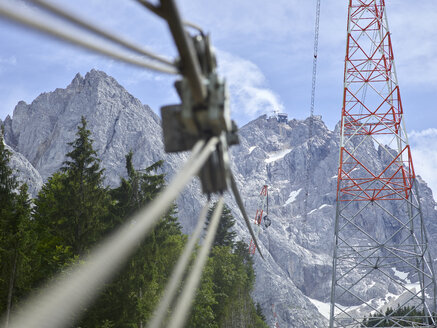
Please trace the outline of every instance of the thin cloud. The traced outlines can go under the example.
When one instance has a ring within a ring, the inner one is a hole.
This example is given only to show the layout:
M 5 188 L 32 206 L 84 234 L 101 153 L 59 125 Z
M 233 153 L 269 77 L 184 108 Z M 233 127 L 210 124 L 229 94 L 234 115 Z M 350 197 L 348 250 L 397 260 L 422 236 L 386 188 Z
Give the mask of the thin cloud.
M 413 131 L 409 133 L 409 139 L 411 146 L 414 166 L 415 168 L 416 174 L 420 175 L 428 184 L 428 186 L 432 189 L 434 193 L 437 192 L 437 176 L 435 173 L 437 170 L 437 150 L 435 146 L 437 143 L 437 128 L 431 128 L 419 131 Z
M 18 65 L 17 64 L 17 60 L 15 56 L 3 57 L 0 56 L 0 73 L 2 73 L 9 67 Z
M 435 1 L 421 1 L 411 2 L 405 1 L 401 5 L 396 2 L 387 5 L 389 23 L 392 34 L 394 53 L 402 85 L 417 85 L 424 86 L 437 85 L 437 79 L 434 68 L 437 66 L 437 42 L 436 44 L 437 32 L 434 25 L 437 20 L 437 13 Z
M 199 25 L 207 32 L 211 32 L 212 41 L 214 45 L 239 59 L 245 58 L 246 62 L 238 61 L 242 66 L 239 72 L 233 63 L 229 63 L 227 71 L 236 73 L 228 78 L 231 88 L 234 114 L 238 112 L 240 122 L 245 122 L 264 112 L 264 108 L 277 106 L 286 108 L 295 117 L 302 118 L 308 116 L 313 52 L 315 12 L 315 1 L 284 0 L 266 1 L 261 0 L 245 1 L 224 0 L 207 4 L 201 0 L 176 0 L 183 18 Z M 144 73 L 100 56 L 84 52 L 33 33 L 26 33 L 12 25 L 0 22 L 0 48 L 2 58 L 17 57 L 17 65 L 5 67 L 0 89 L 11 88 L 11 75 L 28 89 L 46 91 L 65 85 L 65 81 L 71 80 L 76 72 L 85 73 L 92 68 L 102 69 L 125 85 L 144 102 L 158 107 L 170 101 L 176 101 L 170 78 L 148 72 Z M 424 92 L 431 94 L 437 83 L 437 75 L 433 74 L 437 61 L 436 32 L 433 24 L 437 19 L 435 0 L 425 0 L 413 2 L 393 0 L 386 2 L 399 78 L 402 90 L 409 90 L 414 87 L 415 99 L 409 100 L 406 95 L 403 101 L 411 103 L 410 107 L 418 107 L 416 99 L 421 99 Z M 166 23 L 133 1 L 121 4 L 116 0 L 79 0 L 75 1 L 59 0 L 57 4 L 78 15 L 162 55 L 175 58 L 177 53 Z M 338 119 L 341 104 L 347 17 L 347 3 L 339 1 L 321 2 L 321 7 L 316 105 L 316 114 L 322 114 L 328 125 L 333 126 Z M 429 114 L 423 122 L 427 122 L 429 127 L 437 120 Z M 4 117 L 10 111 L 0 108 L 0 117 Z M 417 129 L 423 128 L 419 123 L 412 126 Z M 220 58 L 221 66 L 225 66 L 224 58 Z M 432 107 L 421 103 L 420 107 Z M 0 98 L 5 98 L 2 92 Z
M 15 86 L 12 90 L 8 90 L 8 92 L 4 92 L 0 87 L 0 92 L 3 96 L 2 101 L 0 105 L 0 113 L 5 115 L 0 115 L 0 120 L 4 120 L 8 114 L 12 114 L 14 109 L 20 100 L 24 101 L 29 104 L 37 97 L 39 93 L 30 91 L 25 88 L 21 86 Z
M 15 65 L 17 64 L 17 60 L 15 56 L 10 56 L 8 57 L 0 57 L 0 65 Z
M 259 115 L 271 113 L 275 109 L 283 111 L 284 107 L 278 95 L 273 92 L 268 86 L 265 76 L 257 65 L 250 61 L 231 54 L 226 52 L 220 51 L 218 55 L 219 67 L 222 75 L 226 77 L 230 93 L 232 114 L 238 117 L 247 117 L 252 119 Z

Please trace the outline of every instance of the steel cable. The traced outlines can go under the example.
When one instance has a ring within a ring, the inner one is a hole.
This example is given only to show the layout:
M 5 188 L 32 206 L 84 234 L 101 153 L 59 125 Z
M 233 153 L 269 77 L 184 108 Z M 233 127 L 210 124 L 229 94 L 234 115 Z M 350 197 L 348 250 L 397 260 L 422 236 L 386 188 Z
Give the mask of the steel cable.
M 52 282 L 49 286 L 24 304 L 21 311 L 12 317 L 10 327 L 58 327 L 69 326 L 87 306 L 127 259 L 139 243 L 155 225 L 193 176 L 199 171 L 216 147 L 220 139 L 213 137 L 208 142 L 198 141 L 194 147 L 190 158 L 165 190 L 148 206 L 141 210 L 115 233 L 100 244 L 83 260 L 83 264 L 74 265 L 70 271 Z M 39 12 L 22 7 L 11 1 L 0 2 L 0 15 L 7 19 L 84 48 L 133 65 L 170 74 L 180 74 L 179 70 L 174 63 L 110 33 L 44 0 L 29 0 L 41 9 L 62 20 L 62 23 Z M 204 101 L 206 90 L 203 84 L 198 61 L 191 42 L 187 37 L 184 25 L 202 31 L 197 25 L 182 21 L 172 0 L 162 1 L 162 7 L 150 9 L 162 17 L 168 15 L 167 19 L 186 71 L 182 72 L 190 82 L 196 102 Z M 203 244 L 189 276 L 170 322 L 170 327 L 175 328 L 182 327 L 186 319 L 214 239 L 223 206 L 223 197 L 221 197 L 214 212 Z M 206 205 L 201 212 L 195 231 L 181 255 L 151 324 L 151 328 L 159 327 L 174 297 L 200 234 L 205 220 L 208 207 Z M 232 189 L 249 231 L 262 258 L 264 258 L 259 248 L 233 177 L 232 178 Z M 77 27 L 112 42 L 102 41 L 78 31 Z M 150 2 L 138 0 L 149 8 Z M 66 23 L 77 26 L 73 31 Z M 134 52 L 142 56 L 135 56 L 127 50 Z M 126 50 L 118 49 L 115 45 L 121 46 Z M 146 60 L 143 56 L 151 58 Z
M 65 31 L 69 28 L 52 20 L 49 24 L 46 18 L 39 13 L 32 11 L 26 10 L 17 4 L 9 1 L 0 1 L 0 15 L 14 22 L 34 29 L 54 37 L 81 47 L 133 65 L 157 71 L 168 74 L 180 74 L 176 67 L 155 63 L 138 56 L 134 56 L 128 52 L 120 50 L 102 42 L 98 43 L 97 40 L 86 40 L 78 33 L 71 31 Z
M 316 15 L 314 35 L 314 45 L 313 62 L 312 81 L 310 114 L 310 118 L 308 136 L 308 149 L 306 158 L 305 175 L 305 187 L 304 210 L 303 214 L 305 221 L 307 218 L 308 205 L 309 189 L 309 184 L 311 152 L 311 139 L 313 138 L 314 120 L 315 95 L 316 89 L 317 68 L 318 50 L 319 31 L 320 13 L 320 0 L 317 0 L 316 7 Z
M 167 22 L 180 57 L 180 65 L 182 73 L 187 79 L 191 90 L 190 90 L 195 104 L 199 104 L 204 102 L 208 95 L 208 91 L 204 79 L 206 78 L 203 74 L 197 54 L 192 40 L 184 27 L 183 21 L 180 15 L 174 0 L 161 0 L 159 9 L 163 14 Z
M 165 19 L 165 15 L 160 7 L 156 6 L 148 1 L 146 0 L 136 0 L 137 2 L 158 16 Z M 196 30 L 203 35 L 205 34 L 201 27 L 196 24 L 193 23 L 188 21 L 182 21 L 183 25 L 190 27 Z
M 173 300 L 183 276 L 189 263 L 190 258 L 197 243 L 204 226 L 209 206 L 209 202 L 207 202 L 200 213 L 197 224 L 193 233 L 192 234 L 190 239 L 185 247 L 183 252 L 179 258 L 177 263 L 168 282 L 163 296 L 152 317 L 152 322 L 147 326 L 150 328 L 160 328 L 168 308 Z
M 218 225 L 224 204 L 222 195 L 221 196 L 213 213 L 207 232 L 206 236 L 200 251 L 195 261 L 192 271 L 187 279 L 180 297 L 176 305 L 175 310 L 170 320 L 168 327 L 171 328 L 178 328 L 183 327 L 189 312 L 196 291 L 201 279 L 203 268 L 205 265 L 211 248 L 213 243 Z
M 142 5 L 149 10 L 158 16 L 165 19 L 164 14 L 163 14 L 161 9 L 153 4 L 146 0 L 136 0 L 138 3 Z
M 260 255 L 263 259 L 265 259 L 264 258 L 258 244 L 258 242 L 256 238 L 252 228 L 250 224 L 250 221 L 245 210 L 244 205 L 239 192 L 238 189 L 235 179 L 233 175 L 231 175 L 231 188 L 238 206 L 242 214 L 249 231 L 249 232 Z
M 58 7 L 51 3 L 44 0 L 28 0 L 43 9 L 68 21 L 93 33 L 116 43 L 141 55 L 143 55 L 170 66 L 171 67 L 175 67 L 174 63 L 169 60 L 144 49 L 141 47 L 121 38 L 94 25 L 89 23 L 82 19 L 76 16 L 69 13 L 61 8 Z
M 38 295 L 30 299 L 12 318 L 10 328 L 35 327 L 44 327 L 51 328 L 71 326 L 71 324 L 82 310 L 96 297 L 98 293 L 129 257 L 139 243 L 154 226 L 162 215 L 168 210 L 172 203 L 189 181 L 198 171 L 216 148 L 219 139 L 214 137 L 205 145 L 205 141 L 198 141 L 194 147 L 190 158 L 164 191 L 149 205 L 135 215 L 115 233 L 94 249 L 88 257 L 84 259 L 83 264 L 76 265 L 70 272 L 64 274 L 53 282 Z

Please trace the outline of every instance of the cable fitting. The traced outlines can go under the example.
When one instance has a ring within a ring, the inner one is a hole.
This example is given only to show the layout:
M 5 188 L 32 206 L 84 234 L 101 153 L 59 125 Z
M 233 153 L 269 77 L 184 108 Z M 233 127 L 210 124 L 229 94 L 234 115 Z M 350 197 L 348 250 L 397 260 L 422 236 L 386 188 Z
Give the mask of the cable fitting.
M 211 45 L 209 36 L 202 33 L 189 38 L 193 45 L 202 75 L 201 81 L 207 91 L 206 96 L 201 102 L 195 101 L 190 76 L 183 74 L 183 78 L 175 83 L 175 87 L 181 100 L 181 104 L 164 106 L 161 111 L 165 152 L 178 152 L 190 150 L 198 140 L 208 140 L 212 137 L 217 136 L 220 141 L 206 163 L 200 171 L 198 175 L 201 181 L 203 192 L 207 194 L 216 193 L 223 193 L 229 187 L 230 169 L 228 147 L 239 143 L 236 123 L 230 119 L 229 99 L 226 82 L 218 76 L 216 70 L 217 64 L 216 57 Z M 181 67 L 181 72 L 184 73 L 184 67 Z

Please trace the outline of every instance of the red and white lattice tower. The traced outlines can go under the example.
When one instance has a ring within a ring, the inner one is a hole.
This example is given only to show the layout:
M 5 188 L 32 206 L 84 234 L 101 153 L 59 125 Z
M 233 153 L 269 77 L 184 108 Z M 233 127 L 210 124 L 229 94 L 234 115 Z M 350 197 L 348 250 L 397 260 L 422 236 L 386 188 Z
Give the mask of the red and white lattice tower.
M 427 239 L 410 149 L 403 120 L 403 110 L 395 68 L 391 39 L 387 21 L 385 0 L 349 0 L 347 46 L 345 61 L 343 104 L 341 119 L 340 153 L 337 190 L 337 204 L 331 299 L 330 327 L 436 327 L 431 314 L 435 309 L 435 281 L 431 258 L 427 248 Z M 391 293 L 391 303 L 384 306 L 384 294 Z
M 254 230 L 255 236 L 258 240 L 258 238 L 262 221 L 268 213 L 268 186 L 264 185 L 261 190 L 259 197 L 258 207 L 255 215 L 254 222 Z M 249 251 L 251 254 L 255 254 L 256 246 L 252 238 L 250 241 L 249 247 Z

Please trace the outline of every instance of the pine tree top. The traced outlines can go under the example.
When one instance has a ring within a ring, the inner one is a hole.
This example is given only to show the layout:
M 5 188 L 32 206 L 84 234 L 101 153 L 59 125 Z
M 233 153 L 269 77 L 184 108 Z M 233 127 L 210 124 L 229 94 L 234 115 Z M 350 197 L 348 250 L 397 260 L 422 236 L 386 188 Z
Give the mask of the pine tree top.
M 232 249 L 235 245 L 235 239 L 237 234 L 233 229 L 236 221 L 232 214 L 230 208 L 225 204 L 223 208 L 216 234 L 214 242 L 214 246 L 230 246 Z M 207 222 L 208 226 L 212 216 L 212 214 L 217 204 L 218 203 L 214 203 L 214 204 L 209 210 L 207 218 Z
M 67 160 L 63 162 L 63 166 L 60 170 L 73 177 L 79 176 L 80 178 L 92 183 L 99 185 L 103 182 L 103 174 L 104 170 L 100 166 L 101 160 L 97 157 L 97 153 L 93 147 L 93 141 L 91 138 L 91 131 L 87 127 L 87 122 L 84 116 L 82 116 L 80 125 L 78 126 L 76 134 L 77 138 L 73 141 L 68 143 L 68 145 L 74 148 L 70 152 L 66 154 Z

